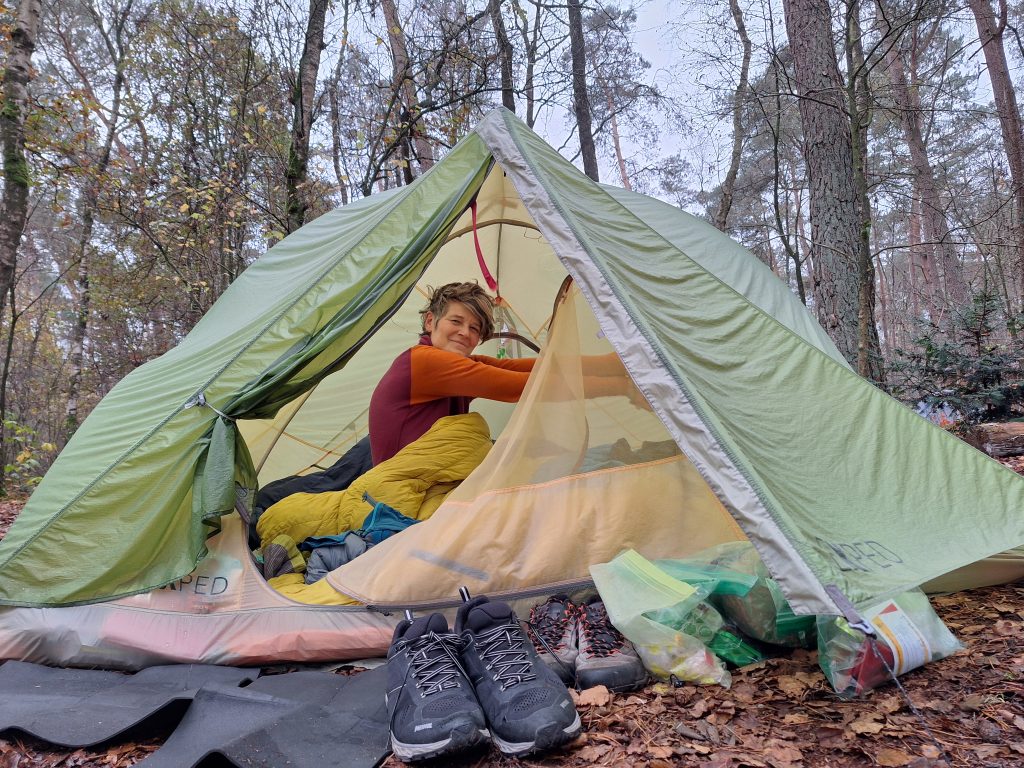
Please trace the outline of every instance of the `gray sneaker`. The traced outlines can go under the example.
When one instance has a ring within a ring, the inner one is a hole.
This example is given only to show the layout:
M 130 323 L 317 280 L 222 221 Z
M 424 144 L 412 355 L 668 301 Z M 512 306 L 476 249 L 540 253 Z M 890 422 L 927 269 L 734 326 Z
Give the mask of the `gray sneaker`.
M 566 595 L 554 595 L 531 609 L 527 625 L 528 632 L 539 657 L 546 665 L 556 672 L 565 684 L 572 685 L 575 681 L 575 664 L 578 653 L 576 636 L 577 630 L 576 605 L 572 603 Z
M 447 621 L 442 614 L 433 614 L 413 620 L 403 620 L 396 628 L 388 656 L 388 689 L 385 696 L 389 714 L 391 743 L 394 754 L 402 761 L 409 762 L 465 750 L 486 742 L 489 736 L 484 714 L 458 661 L 461 642 L 458 636 L 450 632 Z
M 615 692 L 633 690 L 644 686 L 648 679 L 648 674 L 631 643 L 620 634 L 610 622 L 604 604 L 597 598 L 577 607 L 578 643 L 578 654 L 576 660 L 576 677 L 581 689 L 602 685 Z
M 511 607 L 502 602 L 491 602 L 485 597 L 477 597 L 459 608 L 455 627 L 464 643 L 462 654 L 463 665 L 471 681 L 490 728 L 492 740 L 505 755 L 520 756 L 557 747 L 572 741 L 582 730 L 581 721 L 566 687 L 552 670 L 540 661 Z

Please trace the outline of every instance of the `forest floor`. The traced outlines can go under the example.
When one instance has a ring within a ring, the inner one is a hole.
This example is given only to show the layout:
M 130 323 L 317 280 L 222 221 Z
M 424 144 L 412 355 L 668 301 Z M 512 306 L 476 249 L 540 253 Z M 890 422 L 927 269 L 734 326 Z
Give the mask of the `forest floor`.
M 464 768 L 627 766 L 631 768 L 815 768 L 829 766 L 908 766 L 918 768 L 937 766 L 1021 766 L 1024 762 L 1024 582 L 932 598 L 933 607 L 965 647 L 952 656 L 901 676 L 906 695 L 891 683 L 855 701 L 837 698 L 818 666 L 816 652 L 798 651 L 733 671 L 732 687 L 652 685 L 632 694 L 609 695 L 602 687 L 585 691 L 577 697 L 585 731 L 576 742 L 556 752 L 521 760 L 504 757 L 494 750 L 434 764 Z M 56 749 L 32 739 L 0 740 L 0 768 L 127 768 L 156 750 L 169 734 L 163 732 L 147 740 L 84 750 Z M 0 502 L 0 537 L 21 508 L 20 502 Z M 1005 462 L 1024 475 L 1024 459 Z M 383 763 L 388 768 L 403 765 L 391 756 Z

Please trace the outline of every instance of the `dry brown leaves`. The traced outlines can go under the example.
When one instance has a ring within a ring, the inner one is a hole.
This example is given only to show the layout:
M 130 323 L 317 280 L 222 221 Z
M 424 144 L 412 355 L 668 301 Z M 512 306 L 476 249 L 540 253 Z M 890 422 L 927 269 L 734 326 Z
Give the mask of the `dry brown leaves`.
M 21 510 L 24 505 L 24 500 L 16 500 L 9 499 L 0 501 L 0 540 L 5 535 L 8 529 Z
M 1024 456 L 1011 456 L 1009 457 L 997 458 L 998 461 L 1019 474 L 1024 475 Z
M 586 728 L 578 740 L 561 751 L 520 760 L 504 757 L 494 750 L 443 762 L 461 768 L 511 768 L 515 766 L 665 768 L 682 765 L 694 768 L 797 768 L 882 766 L 922 768 L 945 766 L 999 768 L 1024 765 L 1024 587 L 1011 585 L 959 593 L 933 599 L 936 610 L 965 646 L 961 652 L 901 677 L 914 709 L 893 684 L 856 701 L 839 701 L 818 668 L 814 652 L 801 651 L 734 671 L 732 688 L 654 685 L 636 693 L 613 695 L 601 687 L 582 692 L 575 698 Z M 0 768 L 128 768 L 159 747 L 160 739 L 93 750 L 61 750 L 28 739 L 0 741 Z M 9 502 L 0 503 L 0 536 L 6 529 L 5 517 L 14 517 Z M 392 757 L 383 765 L 396 768 L 402 764 Z

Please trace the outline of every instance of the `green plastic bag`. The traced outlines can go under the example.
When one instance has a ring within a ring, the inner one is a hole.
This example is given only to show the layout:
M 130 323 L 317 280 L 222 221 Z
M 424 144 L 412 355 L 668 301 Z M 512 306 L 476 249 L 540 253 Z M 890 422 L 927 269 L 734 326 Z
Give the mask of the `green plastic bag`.
M 749 637 L 768 644 L 790 647 L 813 648 L 815 640 L 815 617 L 795 615 L 776 582 L 771 578 L 752 544 L 748 542 L 730 542 L 704 550 L 688 559 L 657 561 L 658 567 L 690 583 L 697 583 L 701 578 L 715 583 L 710 595 L 710 602 L 718 608 L 726 619 Z
M 721 660 L 714 655 L 700 639 L 679 629 L 685 627 L 712 638 L 721 626 L 721 617 L 698 607 L 712 588 L 706 584 L 696 587 L 673 578 L 633 550 L 627 550 L 608 563 L 591 566 L 590 571 L 613 625 L 633 644 L 648 671 L 660 679 L 667 680 L 673 677 L 679 680 L 703 684 L 717 683 L 727 688 L 731 683 L 731 677 Z

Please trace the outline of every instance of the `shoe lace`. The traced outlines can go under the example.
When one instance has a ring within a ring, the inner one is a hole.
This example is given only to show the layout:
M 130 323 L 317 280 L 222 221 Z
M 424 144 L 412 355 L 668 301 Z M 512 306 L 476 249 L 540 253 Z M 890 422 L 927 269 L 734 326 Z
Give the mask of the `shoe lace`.
M 461 681 L 465 674 L 458 657 L 463 645 L 461 638 L 453 633 L 439 634 L 430 632 L 408 642 L 406 650 L 410 660 L 409 674 L 414 678 L 416 686 L 427 696 L 448 689 L 460 687 Z
M 531 660 L 524 646 L 525 639 L 517 620 L 478 634 L 476 640 L 479 655 L 487 670 L 491 672 L 503 691 L 512 686 L 537 679 Z
M 623 642 L 623 638 L 610 621 L 603 603 L 581 606 L 579 614 L 579 623 L 580 631 L 588 644 L 588 653 L 595 657 L 606 657 L 618 652 Z
M 570 618 L 568 611 L 563 611 L 560 616 L 548 610 L 553 601 L 549 601 L 532 609 L 527 623 L 530 635 L 537 650 L 551 653 L 564 647 L 566 631 Z

